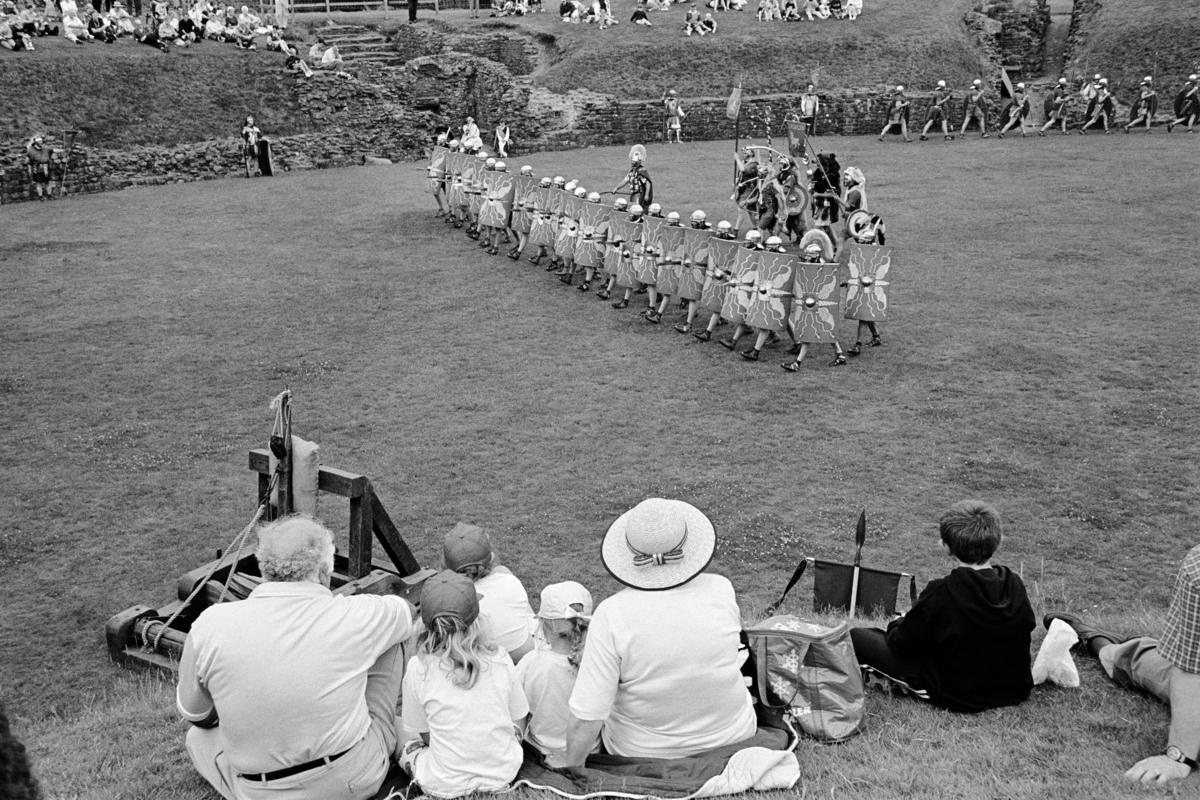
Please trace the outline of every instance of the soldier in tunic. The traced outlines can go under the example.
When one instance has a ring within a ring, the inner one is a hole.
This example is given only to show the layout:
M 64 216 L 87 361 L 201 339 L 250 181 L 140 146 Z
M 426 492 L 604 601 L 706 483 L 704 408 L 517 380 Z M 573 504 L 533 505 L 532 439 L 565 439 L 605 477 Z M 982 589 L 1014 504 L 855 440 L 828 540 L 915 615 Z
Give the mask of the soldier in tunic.
M 50 181 L 50 162 L 54 151 L 45 144 L 44 137 L 39 133 L 31 139 L 26 147 L 26 170 L 39 201 L 44 201 L 48 196 L 52 198 L 53 192 L 52 185 Z
M 743 335 L 751 329 L 743 323 L 739 322 L 730 336 L 719 340 L 719 344 L 731 351 L 735 350 L 737 343 Z M 766 250 L 761 232 L 755 229 L 746 233 L 743 245 L 747 250 Z M 737 290 L 731 287 L 731 291 Z
M 527 189 L 514 197 L 513 211 L 509 230 L 516 236 L 516 244 L 506 253 L 513 262 L 519 260 L 521 254 L 527 247 L 532 226 L 533 208 L 530 191 L 534 187 L 530 181 Z M 518 174 L 531 181 L 534 176 L 534 171 L 532 165 L 523 165 Z
M 673 89 L 666 92 L 662 99 L 665 115 L 665 141 L 671 144 L 673 135 L 675 143 L 682 143 L 681 123 L 686 114 L 677 95 Z
M 548 255 L 548 243 L 553 242 L 554 232 L 554 223 L 548 203 L 549 198 L 547 190 L 555 185 L 550 177 L 546 176 L 539 181 L 539 191 L 534 206 L 531 210 L 531 222 L 530 239 L 536 243 L 537 251 L 527 259 L 531 264 L 538 265 L 541 259 Z M 561 175 L 554 180 L 562 180 Z
M 640 205 L 644 208 L 653 201 L 653 184 L 648 171 L 640 158 L 636 157 L 631 160 L 630 168 L 624 179 L 613 189 L 614 193 L 620 193 L 627 185 L 629 189 L 629 205 Z
M 713 311 L 705 329 L 693 333 L 694 337 L 703 342 L 709 341 L 713 331 L 721 321 L 720 312 Z M 727 220 L 721 220 L 716 226 L 714 238 L 725 240 L 736 240 L 737 232 Z M 714 268 L 712 264 L 715 257 L 710 249 L 709 260 L 709 272 L 712 276 L 712 280 L 720 281 L 724 279 L 724 274 Z
M 607 231 L 606 246 L 612 255 L 612 263 L 609 267 L 609 259 L 606 258 L 607 279 L 603 286 L 597 291 L 597 297 L 602 300 L 609 299 L 617 280 L 617 267 L 624 255 L 626 243 L 622 238 L 617 238 L 616 231 L 610 224 Z M 628 213 L 629 207 L 627 199 L 623 197 L 617 197 L 613 204 L 613 214 Z
M 758 361 L 762 350 L 768 342 L 778 338 L 774 331 L 755 327 L 739 323 L 734 336 L 735 340 L 740 337 L 739 330 L 743 328 L 757 332 L 754 346 L 749 350 L 738 353 L 746 361 Z M 770 236 L 765 240 L 764 251 L 782 253 L 786 252 L 781 238 L 777 236 Z
M 1070 92 L 1068 88 L 1068 82 L 1066 78 L 1059 78 L 1058 82 L 1053 91 L 1051 97 L 1047 99 L 1045 106 L 1047 121 L 1038 132 L 1038 136 L 1045 136 L 1045 132 L 1056 124 L 1060 125 L 1062 135 L 1067 133 L 1067 108 L 1070 102 Z
M 1128 124 L 1124 126 L 1124 133 L 1128 134 L 1133 127 L 1143 122 L 1146 132 L 1150 133 L 1157 102 L 1157 96 L 1153 86 L 1152 76 L 1145 76 L 1139 86 L 1139 95 L 1131 112 L 1131 118 Z
M 1200 115 L 1200 75 L 1192 73 L 1175 99 L 1175 107 L 1173 111 L 1175 118 L 1167 124 L 1167 129 L 1170 133 L 1175 125 L 1186 124 L 1189 133 L 1193 133 L 1195 124 Z
M 1080 135 L 1086 135 L 1087 129 L 1098 122 L 1102 123 L 1105 135 L 1110 134 L 1110 122 L 1115 110 L 1114 103 L 1106 78 L 1100 78 L 1095 96 L 1090 100 L 1087 112 L 1088 118 L 1079 128 Z
M 832 241 L 821 231 L 810 231 L 801 243 L 800 260 L 807 263 L 828 263 L 832 257 Z M 781 365 L 784 370 L 791 372 L 798 371 L 808 352 L 810 341 L 796 341 L 793 346 L 789 349 L 789 353 L 795 355 L 794 360 Z M 829 363 L 830 367 L 844 366 L 847 362 L 846 355 L 839 342 L 835 340 L 831 343 L 835 353 L 834 359 Z
M 977 121 L 981 132 L 981 138 L 990 138 L 986 126 L 986 90 L 980 79 L 975 79 L 972 83 L 972 88 L 968 91 L 964 106 L 964 117 L 958 138 L 965 138 L 966 132 L 972 120 Z
M 903 85 L 896 85 L 889 105 L 888 118 L 879 135 L 878 140 L 882 142 L 886 134 L 895 126 L 899 126 L 904 142 L 911 142 L 907 127 L 909 116 L 910 102 L 905 94 Z
M 581 284 L 577 287 L 579 291 L 586 292 L 590 290 L 592 281 L 603 256 L 606 245 L 607 231 L 607 220 L 594 227 L 586 224 L 581 220 L 578 238 L 576 242 L 575 259 L 575 267 L 582 267 L 584 272 Z M 585 200 L 586 204 L 599 206 L 602 196 L 597 192 L 586 193 Z
M 924 127 L 919 137 L 921 141 L 928 141 L 928 131 L 935 125 L 940 125 L 945 141 L 953 141 L 953 136 L 948 133 L 948 115 L 949 103 L 952 97 L 945 80 L 939 80 L 933 94 Z
M 800 98 L 800 109 L 799 116 L 800 120 L 805 126 L 805 132 L 810 136 L 815 136 L 815 125 L 820 107 L 820 97 L 815 91 L 815 84 L 809 83 Z
M 1014 94 L 1010 104 L 1007 109 L 1008 119 L 1002 126 L 997 138 L 1003 139 L 1006 133 L 1015 126 L 1019 124 L 1022 138 L 1027 136 L 1025 122 L 1030 113 L 1030 101 L 1024 83 L 1017 83 L 1014 90 Z
M 629 259 L 640 259 L 644 240 L 632 240 L 625 243 Z M 628 307 L 636 287 L 634 285 L 626 286 L 622 298 L 611 305 L 615 309 L 623 309 Z M 630 204 L 628 208 L 629 221 L 635 223 L 643 221 L 644 211 L 643 206 L 636 204 Z M 631 280 L 630 284 L 636 284 L 637 280 Z

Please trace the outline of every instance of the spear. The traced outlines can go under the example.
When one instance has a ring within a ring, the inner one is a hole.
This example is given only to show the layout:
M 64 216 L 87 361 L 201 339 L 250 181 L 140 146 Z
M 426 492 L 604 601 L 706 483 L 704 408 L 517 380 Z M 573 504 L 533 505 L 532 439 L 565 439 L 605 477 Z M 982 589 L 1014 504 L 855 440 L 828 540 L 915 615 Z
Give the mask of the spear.
M 865 507 L 860 513 L 857 523 L 855 537 L 856 550 L 854 560 L 849 611 L 849 618 L 853 619 L 855 615 L 858 596 L 862 547 L 865 541 L 866 526 Z

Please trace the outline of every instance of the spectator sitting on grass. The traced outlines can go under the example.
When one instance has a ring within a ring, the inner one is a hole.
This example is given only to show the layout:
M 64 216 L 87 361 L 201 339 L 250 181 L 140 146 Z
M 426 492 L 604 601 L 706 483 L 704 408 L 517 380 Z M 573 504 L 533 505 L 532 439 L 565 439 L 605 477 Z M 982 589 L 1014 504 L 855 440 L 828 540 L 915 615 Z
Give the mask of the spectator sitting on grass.
M 613 15 L 607 3 L 602 5 L 598 21 L 600 30 L 605 30 L 617 24 L 618 20 Z
M 712 13 L 708 11 L 705 15 L 699 26 L 699 32 L 701 36 L 711 34 L 716 32 L 716 24 Z
M 861 12 L 863 7 L 863 0 L 844 0 L 845 14 L 845 18 L 851 20 L 855 20 Z
M 946 577 L 930 581 L 908 613 L 891 621 L 886 629 L 856 628 L 851 631 L 855 655 L 866 670 L 912 695 L 951 710 L 971 713 L 1020 703 L 1028 697 L 1033 685 L 1030 663 L 1030 635 L 1035 625 L 1033 610 L 1020 577 L 1007 568 L 990 563 L 1002 540 L 1001 521 L 993 507 L 976 500 L 963 500 L 950 507 L 939 520 L 940 539 L 956 566 Z
M 797 4 L 796 0 L 786 0 L 783 6 L 782 13 L 782 21 L 796 21 L 801 20 L 800 10 Z
M 117 36 L 121 36 L 125 35 L 134 36 L 136 31 L 133 19 L 120 0 L 116 0 L 113 4 L 110 14 L 110 19 L 114 27 Z
M 1078 617 L 1063 613 L 1048 613 L 1043 621 L 1048 629 L 1056 618 L 1066 622 L 1079 635 L 1079 646 L 1098 659 L 1104 672 L 1116 682 L 1146 692 L 1170 707 L 1170 720 L 1164 753 L 1144 757 L 1126 771 L 1125 777 L 1132 782 L 1160 785 L 1186 778 L 1198 768 L 1196 760 L 1200 750 L 1200 598 L 1200 549 L 1199 545 L 1188 552 L 1177 574 L 1161 640 L 1145 636 L 1126 638 L 1091 627 Z
M 115 28 L 104 14 L 97 12 L 91 14 L 88 21 L 88 32 L 95 40 L 104 42 L 110 44 L 114 42 L 116 38 Z
M 13 26 L 9 24 L 9 20 L 0 13 L 0 48 L 16 52 L 33 48 L 26 46 L 27 35 L 15 33 Z
M 635 24 L 647 26 L 653 26 L 648 17 L 647 10 L 645 4 L 640 0 L 631 16 L 631 22 Z
M 69 41 L 79 44 L 85 41 L 92 41 L 92 36 L 88 31 L 86 25 L 73 8 L 70 13 L 64 9 L 63 16 L 63 34 Z
M 691 36 L 693 32 L 700 33 L 700 26 L 701 16 L 694 3 L 689 6 L 685 15 L 685 19 L 683 29 L 686 36 Z

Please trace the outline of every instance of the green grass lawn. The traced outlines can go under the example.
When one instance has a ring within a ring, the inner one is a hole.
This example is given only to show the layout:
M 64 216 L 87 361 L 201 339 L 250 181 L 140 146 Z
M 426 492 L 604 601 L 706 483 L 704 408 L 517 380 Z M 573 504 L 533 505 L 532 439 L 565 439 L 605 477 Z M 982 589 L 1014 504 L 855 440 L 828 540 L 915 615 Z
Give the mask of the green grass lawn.
M 106 617 L 135 603 L 160 604 L 172 597 L 176 578 L 223 548 L 254 511 L 245 450 L 264 445 L 272 423 L 266 402 L 286 384 L 295 391 L 295 432 L 322 443 L 324 463 L 367 474 L 421 561 L 434 564 L 441 534 L 460 518 L 493 527 L 504 557 L 534 595 L 547 582 L 575 577 L 601 598 L 616 589 L 595 557 L 599 537 L 616 515 L 648 495 L 684 497 L 709 512 L 722 540 L 715 566 L 734 580 L 747 618 L 757 618 L 803 555 L 848 558 L 857 510 L 867 507 L 870 526 L 864 564 L 915 571 L 921 584 L 949 568 L 936 539 L 936 517 L 950 502 L 973 495 L 996 503 L 1007 525 L 999 561 L 1022 571 L 1038 611 L 1068 607 L 1130 634 L 1160 626 L 1177 562 L 1195 541 L 1199 375 L 1189 347 L 1200 298 L 1192 273 L 1194 174 L 1178 166 L 1194 158 L 1195 137 L 1152 135 L 912 145 L 837 138 L 818 143 L 867 173 L 872 208 L 885 215 L 897 256 L 886 345 L 835 371 L 813 358 L 794 376 L 778 368 L 785 354 L 771 349 L 757 365 L 564 287 L 538 268 L 484 255 L 472 241 L 434 221 L 417 164 L 146 188 L 6 209 L 0 260 L 7 287 L 0 299 L 0 437 L 5 442 L 0 499 L 0 689 L 52 798 L 210 797 L 188 770 L 168 686 L 109 664 L 101 630 Z M 1039 689 L 1027 705 L 968 718 L 872 694 L 865 734 L 839 747 L 801 745 L 805 792 L 814 797 L 1135 797 L 1119 773 L 1164 743 L 1166 710 L 1108 685 L 1093 664 L 1081 663 L 1083 690 Z M 726 143 L 650 147 L 649 163 L 667 208 L 730 216 Z M 529 155 L 510 160 L 610 189 L 624 171 L 624 147 Z M 323 498 L 320 515 L 344 531 L 344 501 Z M 1195 793 L 1194 777 L 1176 795 Z
M 1200 71 L 1200 5 L 1169 0 L 1144 0 L 1136 3 L 1101 3 L 1090 21 L 1093 32 L 1075 54 L 1074 68 L 1077 74 L 1088 75 L 1101 71 L 1115 85 L 1133 90 L 1144 76 L 1155 76 L 1162 102 L 1171 100 L 1188 74 Z

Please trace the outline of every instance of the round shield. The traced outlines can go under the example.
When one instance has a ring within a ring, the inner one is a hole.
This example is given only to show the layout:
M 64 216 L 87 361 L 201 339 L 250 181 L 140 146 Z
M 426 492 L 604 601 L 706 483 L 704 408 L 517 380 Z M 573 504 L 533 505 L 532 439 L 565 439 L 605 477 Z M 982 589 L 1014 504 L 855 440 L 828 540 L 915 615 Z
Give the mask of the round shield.
M 871 226 L 871 214 L 863 209 L 856 209 L 849 214 L 845 219 L 845 236 L 857 239 Z
M 638 161 L 644 164 L 646 159 L 646 150 L 643 144 L 635 144 L 630 148 L 629 155 L 630 162 Z
M 1188 90 L 1184 89 L 1177 94 L 1174 101 L 1174 111 L 1176 118 L 1182 118 L 1190 115 L 1189 108 L 1193 100 L 1188 95 Z
M 810 200 L 808 192 L 798 184 L 788 190 L 784 196 L 785 212 L 787 216 L 792 216 L 803 213 L 807 207 Z

